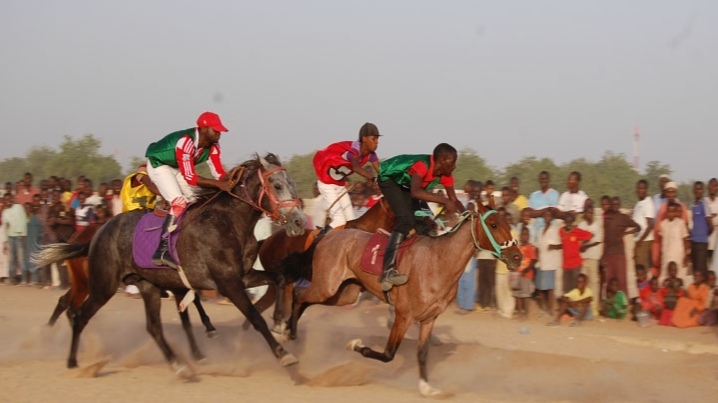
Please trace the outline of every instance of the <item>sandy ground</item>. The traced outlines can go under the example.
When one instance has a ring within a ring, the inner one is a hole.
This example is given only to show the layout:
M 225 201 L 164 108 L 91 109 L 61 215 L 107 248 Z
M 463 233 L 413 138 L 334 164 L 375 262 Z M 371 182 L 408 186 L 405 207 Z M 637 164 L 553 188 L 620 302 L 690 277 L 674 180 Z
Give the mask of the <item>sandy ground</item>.
M 208 360 L 194 366 L 197 375 L 194 381 L 183 381 L 174 375 L 144 328 L 143 302 L 118 294 L 90 322 L 83 335 L 79 357 L 80 369 L 68 370 L 65 366 L 71 332 L 64 316 L 52 329 L 44 325 L 61 292 L 0 285 L 0 402 L 98 402 L 216 401 L 329 402 L 422 401 L 417 390 L 416 328 L 411 328 L 394 361 L 386 364 L 370 360 L 344 348 L 348 341 L 358 337 L 372 347 L 382 348 L 388 335 L 386 306 L 363 300 L 357 308 L 311 307 L 300 324 L 299 340 L 285 343 L 285 347 L 299 358 L 300 363 L 288 369 L 280 367 L 257 332 L 240 330 L 241 314 L 233 307 L 206 302 L 206 307 L 221 336 L 207 340 L 194 308 L 190 308 L 198 341 Z M 494 317 L 491 313 L 475 312 L 464 316 L 456 315 L 451 308 L 439 319 L 434 333 L 445 343 L 429 350 L 429 373 L 431 384 L 445 391 L 449 400 L 463 402 L 542 402 L 546 401 L 637 402 L 713 401 L 718 390 L 718 331 L 707 328 L 680 329 L 657 327 L 641 328 L 629 321 L 591 322 L 580 328 L 569 328 L 566 322 L 556 328 L 546 327 L 546 318 L 533 318 L 524 323 Z M 166 335 L 178 353 L 188 355 L 188 346 L 172 304 L 165 300 L 162 313 Z

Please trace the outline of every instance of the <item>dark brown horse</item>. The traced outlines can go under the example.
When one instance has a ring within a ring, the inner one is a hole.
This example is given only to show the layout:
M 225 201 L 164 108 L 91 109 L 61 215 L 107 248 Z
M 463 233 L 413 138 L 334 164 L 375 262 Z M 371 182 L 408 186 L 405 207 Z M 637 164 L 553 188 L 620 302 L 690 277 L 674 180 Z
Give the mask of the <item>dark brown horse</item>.
M 305 251 L 310 233 L 290 238 L 284 231 L 277 231 L 261 242 L 258 254 L 261 263 L 266 271 L 284 276 L 284 287 L 278 287 L 275 282 L 270 283 L 266 293 L 254 305 L 261 313 L 277 301 L 278 295 L 282 295 L 275 310 L 274 322 L 283 324 L 284 312 L 290 311 L 290 307 L 283 305 L 281 300 L 290 302 L 293 288 L 293 282 L 302 277 L 309 278 L 311 274 L 311 264 L 313 249 Z M 359 218 L 349 221 L 341 228 L 362 230 L 368 232 L 375 232 L 380 228 L 388 231 L 392 230 L 395 224 L 395 217 L 385 198 L 380 198 L 378 202 L 371 207 Z M 281 333 L 281 329 L 274 328 L 275 332 Z M 245 328 L 249 324 L 245 322 Z
M 261 334 L 282 365 L 290 365 L 297 362 L 273 337 L 265 321 L 252 304 L 245 290 L 246 284 L 272 275 L 254 270 L 246 263 L 255 261 L 257 250 L 253 230 L 261 214 L 266 213 L 285 228 L 292 235 L 304 234 L 304 216 L 300 208 L 294 184 L 275 155 L 269 154 L 263 158 L 257 157 L 242 164 L 231 171 L 230 177 L 233 183 L 231 192 L 209 192 L 202 201 L 189 207 L 178 234 L 177 247 L 178 255 L 190 286 L 197 290 L 217 290 L 231 301 L 252 323 Z M 148 331 L 161 349 L 166 359 L 177 371 L 179 376 L 192 376 L 192 370 L 179 360 L 164 338 L 160 316 L 160 289 L 168 289 L 181 299 L 188 291 L 178 272 L 168 269 L 147 269 L 138 267 L 133 259 L 132 244 L 136 226 L 143 214 L 139 212 L 131 212 L 115 216 L 101 228 L 90 243 L 81 245 L 57 244 L 46 246 L 34 259 L 40 266 L 76 257 L 88 256 L 89 278 L 89 295 L 78 311 L 73 322 L 73 334 L 68 367 L 77 367 L 76 358 L 81 332 L 94 314 L 112 298 L 121 282 L 137 285 L 144 300 Z
M 48 322 L 48 326 L 53 326 L 61 314 L 66 311 L 71 325 L 78 310 L 89 294 L 88 261 L 86 257 L 77 257 L 66 260 L 70 283 L 70 287 L 65 294 L 61 296 Z M 92 224 L 73 234 L 68 243 L 72 244 L 81 244 L 90 242 L 102 225 L 98 224 Z M 211 338 L 216 336 L 216 329 L 202 306 L 199 294 L 195 294 L 194 303 L 206 331 L 206 335 Z M 183 328 L 188 335 L 192 334 L 188 311 L 178 309 Z M 197 345 L 194 337 L 188 337 L 193 358 L 198 361 L 204 358 Z M 180 299 L 175 296 L 175 301 L 179 308 Z
M 352 340 L 347 347 L 367 357 L 385 362 L 392 360 L 409 326 L 416 322 L 420 323 L 418 358 L 420 372 L 419 391 L 424 396 L 436 395 L 441 392 L 428 384 L 426 365 L 430 336 L 436 319 L 456 296 L 458 281 L 467 264 L 477 249 L 487 250 L 503 261 L 512 269 L 518 267 L 522 258 L 516 240 L 512 237 L 508 223 L 493 210 L 481 205 L 478 213 L 463 213 L 461 222 L 449 233 L 438 237 L 420 236 L 404 253 L 396 268 L 409 276 L 408 284 L 390 290 L 390 298 L 395 304 L 395 318 L 385 350 L 381 352 L 362 345 L 361 340 Z M 318 244 L 314 255 L 312 281 L 308 288 L 296 290 L 290 327 L 290 338 L 296 338 L 297 321 L 306 308 L 312 304 L 345 305 L 354 302 L 362 287 L 381 299 L 385 299 L 376 275 L 364 272 L 360 266 L 362 254 L 372 235 L 356 229 L 330 232 Z

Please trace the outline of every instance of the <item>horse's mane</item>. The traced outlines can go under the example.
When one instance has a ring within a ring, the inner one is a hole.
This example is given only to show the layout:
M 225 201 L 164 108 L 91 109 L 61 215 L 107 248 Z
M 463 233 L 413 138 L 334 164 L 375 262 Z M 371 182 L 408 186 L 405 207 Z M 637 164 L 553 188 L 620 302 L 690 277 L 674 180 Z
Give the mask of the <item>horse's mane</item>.
M 241 163 L 228 171 L 228 175 L 230 175 L 238 169 L 244 168 L 243 177 L 245 177 L 255 173 L 258 169 L 263 167 L 263 160 L 270 164 L 277 166 L 282 166 L 278 156 L 272 153 L 268 153 L 262 158 L 258 153 L 254 153 L 252 158 Z M 198 202 L 202 202 L 207 200 L 219 193 L 219 189 L 209 188 L 203 188 L 196 195 Z M 243 178 L 237 178 L 238 182 Z

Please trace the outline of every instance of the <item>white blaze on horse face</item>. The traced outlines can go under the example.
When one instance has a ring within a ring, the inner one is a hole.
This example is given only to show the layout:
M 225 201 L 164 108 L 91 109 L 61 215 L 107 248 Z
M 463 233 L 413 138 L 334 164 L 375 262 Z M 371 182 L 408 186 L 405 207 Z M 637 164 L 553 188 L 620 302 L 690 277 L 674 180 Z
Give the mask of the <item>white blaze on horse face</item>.
M 299 199 L 293 182 L 284 168 L 280 170 L 276 170 L 269 175 L 267 179 L 269 188 L 268 191 L 273 193 L 275 198 L 274 202 L 279 204 L 272 207 L 272 210 L 276 209 L 278 213 L 286 219 L 285 226 L 290 236 L 297 235 L 301 235 L 304 231 L 306 220 L 299 204 Z M 278 168 L 278 166 L 268 162 L 265 158 L 260 158 L 261 163 L 267 172 Z M 298 203 L 291 203 L 294 201 Z

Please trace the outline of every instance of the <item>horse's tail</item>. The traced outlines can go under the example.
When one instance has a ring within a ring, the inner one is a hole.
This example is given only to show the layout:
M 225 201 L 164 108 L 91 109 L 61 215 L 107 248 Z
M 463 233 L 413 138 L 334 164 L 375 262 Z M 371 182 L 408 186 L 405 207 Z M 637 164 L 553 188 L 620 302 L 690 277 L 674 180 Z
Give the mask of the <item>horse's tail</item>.
M 77 244 L 57 243 L 44 246 L 37 252 L 32 255 L 31 261 L 39 267 L 45 266 L 50 264 L 59 262 L 74 258 L 88 257 L 90 242 L 81 244 Z

